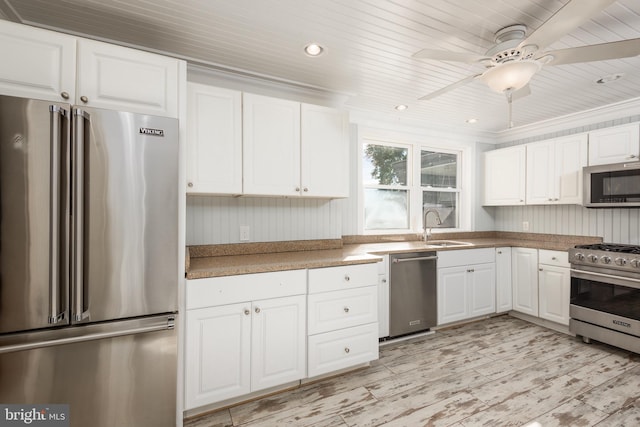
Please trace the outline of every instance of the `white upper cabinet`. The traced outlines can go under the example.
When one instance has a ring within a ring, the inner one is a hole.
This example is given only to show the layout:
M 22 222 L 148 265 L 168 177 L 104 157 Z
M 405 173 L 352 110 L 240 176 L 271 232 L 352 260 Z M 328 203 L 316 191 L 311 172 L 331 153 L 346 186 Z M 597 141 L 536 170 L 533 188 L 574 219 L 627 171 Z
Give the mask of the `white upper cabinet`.
M 294 196 L 313 197 L 347 197 L 349 178 L 348 139 L 348 116 L 344 112 L 334 109 L 263 96 L 243 93 L 243 193 L 249 195 Z
M 579 134 L 526 145 L 527 172 L 526 189 L 526 204 L 582 204 L 582 168 L 587 165 L 587 134 Z
M 109 44 L 66 35 L 0 20 L 0 52 L 3 62 L 0 72 L 0 94 L 55 101 L 101 108 L 178 118 L 180 78 L 186 77 L 186 63 L 176 59 Z
M 315 105 L 301 104 L 301 196 L 322 197 L 348 197 L 349 191 L 348 113 L 339 110 Z
M 242 92 L 193 83 L 189 83 L 187 89 L 188 104 L 187 109 L 187 192 L 194 194 L 242 194 Z
M 73 103 L 75 98 L 76 46 L 76 38 L 70 36 L 6 21 L 0 19 L 0 55 L 2 62 L 0 69 L 0 93 L 4 95 L 53 101 Z
M 526 153 L 524 145 L 486 152 L 484 155 L 485 179 L 485 192 L 484 205 L 494 206 L 503 205 L 525 205 Z
M 79 38 L 78 43 L 77 90 L 77 104 L 101 108 L 171 117 L 178 117 L 178 102 L 179 80 L 181 61 L 172 58 L 113 45 Z
M 252 195 L 273 195 L 296 196 L 300 194 L 300 103 L 292 101 L 244 93 L 243 98 L 243 149 L 244 193 Z
M 640 126 L 637 122 L 629 125 L 612 127 L 589 132 L 589 165 L 595 165 L 636 161 L 640 158 Z

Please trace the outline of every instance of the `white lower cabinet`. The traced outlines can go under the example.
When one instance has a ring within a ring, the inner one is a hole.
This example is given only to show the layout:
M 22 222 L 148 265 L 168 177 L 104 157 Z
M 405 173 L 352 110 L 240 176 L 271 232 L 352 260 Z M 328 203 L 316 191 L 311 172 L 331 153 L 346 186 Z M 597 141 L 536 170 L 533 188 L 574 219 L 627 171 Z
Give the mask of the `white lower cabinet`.
M 488 314 L 495 313 L 496 309 L 496 302 L 495 249 L 470 249 L 438 252 L 437 295 L 438 304 L 437 309 L 438 325 L 440 325 Z
M 378 338 L 389 337 L 389 292 L 390 290 L 388 276 L 389 256 L 385 255 L 382 262 L 378 263 L 378 323 L 379 327 Z
M 538 276 L 539 294 L 539 317 L 561 324 L 568 326 L 569 322 L 570 286 L 570 271 L 567 252 L 539 250 L 539 272 Z
M 313 377 L 378 359 L 378 267 L 374 264 L 357 265 L 321 268 L 308 270 L 308 346 L 307 350 L 308 358 L 307 369 L 309 377 Z
M 255 274 L 225 278 L 204 279 L 187 281 L 186 341 L 185 346 L 185 409 L 195 408 L 301 379 L 306 376 L 306 282 L 304 269 L 299 271 Z M 251 301 L 251 295 L 263 296 L 270 293 L 275 297 Z M 224 305 L 215 306 L 216 301 L 221 301 Z M 203 298 L 207 295 L 217 296 L 209 299 Z M 290 293 L 298 293 L 298 295 L 285 295 Z M 208 304 L 212 306 L 196 308 Z
M 537 273 L 538 265 L 538 249 L 516 247 L 512 249 L 512 269 L 513 291 L 513 310 L 533 316 L 538 317 L 538 277 Z

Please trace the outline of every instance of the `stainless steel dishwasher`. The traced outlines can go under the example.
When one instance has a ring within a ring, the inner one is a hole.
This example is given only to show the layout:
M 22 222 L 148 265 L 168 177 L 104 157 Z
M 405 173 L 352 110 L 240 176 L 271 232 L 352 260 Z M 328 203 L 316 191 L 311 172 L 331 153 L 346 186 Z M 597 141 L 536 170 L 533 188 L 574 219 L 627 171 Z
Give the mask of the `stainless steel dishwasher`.
M 437 259 L 436 252 L 417 252 L 413 253 L 390 254 L 390 277 L 389 336 L 393 337 L 426 330 L 437 325 Z

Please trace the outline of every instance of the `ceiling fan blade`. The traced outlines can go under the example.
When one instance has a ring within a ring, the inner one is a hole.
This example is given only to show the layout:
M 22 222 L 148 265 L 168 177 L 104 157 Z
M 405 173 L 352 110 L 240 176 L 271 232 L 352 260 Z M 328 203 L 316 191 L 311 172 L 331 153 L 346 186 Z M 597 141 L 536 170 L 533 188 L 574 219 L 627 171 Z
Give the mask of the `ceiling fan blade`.
M 471 53 L 455 52 L 445 51 L 433 49 L 423 49 L 412 55 L 413 58 L 420 59 L 426 59 L 448 61 L 457 62 L 474 63 L 487 58 L 481 55 Z
M 538 50 L 542 49 L 554 42 L 589 20 L 615 1 L 616 0 L 571 0 L 539 27 L 519 45 L 520 48 L 531 45 L 536 46 Z
M 481 74 L 473 75 L 468 77 L 464 79 L 449 85 L 443 88 L 419 98 L 418 100 L 429 100 L 462 86 L 471 82 L 475 79 L 481 76 Z
M 529 84 L 527 84 L 520 89 L 512 93 L 512 101 L 515 101 L 523 98 L 531 94 L 531 89 Z
M 547 65 L 559 65 L 586 62 L 606 60 L 630 57 L 640 55 L 640 38 L 632 39 L 620 41 L 580 47 L 564 49 L 546 52 L 543 56 L 543 58 L 548 55 L 553 58 L 546 62 Z

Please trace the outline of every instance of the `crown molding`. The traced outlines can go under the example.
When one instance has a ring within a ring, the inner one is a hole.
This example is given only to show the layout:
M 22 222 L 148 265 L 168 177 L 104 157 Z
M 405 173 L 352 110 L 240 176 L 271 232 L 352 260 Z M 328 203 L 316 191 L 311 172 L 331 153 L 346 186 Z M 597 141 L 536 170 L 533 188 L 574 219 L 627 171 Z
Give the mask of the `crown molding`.
M 595 124 L 640 114 L 640 97 L 627 100 L 605 106 L 566 115 L 543 121 L 494 133 L 494 143 L 499 144 L 531 137 L 543 134 L 553 133 L 569 129 L 579 128 Z

